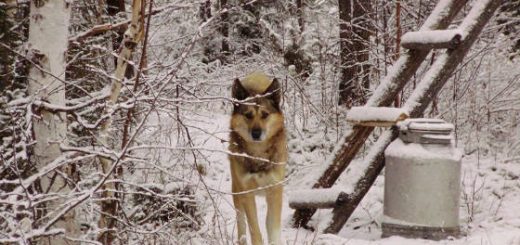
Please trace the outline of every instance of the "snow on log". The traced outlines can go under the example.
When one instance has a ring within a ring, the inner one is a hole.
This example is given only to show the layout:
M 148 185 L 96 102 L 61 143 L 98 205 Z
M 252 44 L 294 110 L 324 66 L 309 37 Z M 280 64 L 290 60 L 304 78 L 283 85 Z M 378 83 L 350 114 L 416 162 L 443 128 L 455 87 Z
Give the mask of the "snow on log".
M 290 192 L 289 197 L 289 206 L 294 209 L 317 208 L 325 209 L 328 208 L 334 208 L 340 204 L 345 202 L 349 199 L 348 194 L 338 189 L 334 188 L 328 189 L 319 189 L 299 190 Z
M 409 116 L 406 110 L 401 108 L 385 107 L 354 107 L 347 113 L 347 121 L 352 124 L 365 126 L 380 127 L 389 127 L 394 125 L 398 122 L 407 119 Z
M 457 47 L 461 42 L 462 35 L 460 30 L 435 30 L 425 31 L 409 32 L 402 36 L 401 46 L 408 49 L 419 49 L 423 50 L 438 49 L 453 49 Z
M 459 47 L 451 52 L 445 52 L 440 54 L 430 68 L 424 75 L 421 81 L 411 95 L 403 107 L 408 111 L 412 117 L 420 117 L 431 102 L 431 98 L 436 96 L 458 66 L 463 60 L 469 50 L 478 37 L 484 27 L 498 7 L 503 1 L 491 0 L 481 0 L 474 3 L 470 11 L 459 26 L 462 34 L 462 42 Z

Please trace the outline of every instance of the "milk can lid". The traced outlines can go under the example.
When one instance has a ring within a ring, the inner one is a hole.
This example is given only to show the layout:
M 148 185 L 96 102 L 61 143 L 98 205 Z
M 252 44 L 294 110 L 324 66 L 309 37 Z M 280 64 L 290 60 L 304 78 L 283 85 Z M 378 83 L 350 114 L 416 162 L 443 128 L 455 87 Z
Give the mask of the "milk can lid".
M 428 132 L 438 134 L 450 134 L 454 128 L 454 124 L 448 123 L 441 119 L 417 118 L 413 119 L 407 119 L 399 123 L 398 125 L 401 131 L 411 131 Z
M 453 137 L 452 132 L 454 128 L 453 124 L 448 123 L 440 119 L 417 118 L 415 119 L 407 119 L 399 123 L 398 124 L 400 132 L 398 137 L 405 142 L 409 143 L 432 144 L 450 144 Z

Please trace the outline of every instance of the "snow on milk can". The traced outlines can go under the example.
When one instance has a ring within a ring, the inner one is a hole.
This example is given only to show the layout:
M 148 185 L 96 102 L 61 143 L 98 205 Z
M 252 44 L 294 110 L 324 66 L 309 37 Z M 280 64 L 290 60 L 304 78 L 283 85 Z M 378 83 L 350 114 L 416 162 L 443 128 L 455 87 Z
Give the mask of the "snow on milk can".
M 385 152 L 386 165 L 385 172 L 384 213 L 382 228 L 384 237 L 396 235 L 408 237 L 439 240 L 452 236 L 458 236 L 460 232 L 459 225 L 459 210 L 461 153 L 453 146 L 453 125 L 439 119 L 407 119 L 399 124 L 399 137 L 388 146 Z

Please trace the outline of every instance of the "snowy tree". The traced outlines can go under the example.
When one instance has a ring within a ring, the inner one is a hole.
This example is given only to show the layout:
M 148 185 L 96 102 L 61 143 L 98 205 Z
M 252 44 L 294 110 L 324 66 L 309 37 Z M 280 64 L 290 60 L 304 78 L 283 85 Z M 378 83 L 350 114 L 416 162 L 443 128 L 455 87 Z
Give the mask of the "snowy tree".
M 32 130 L 35 142 L 30 158 L 39 173 L 43 173 L 40 177 L 39 184 L 36 188 L 41 195 L 46 196 L 36 204 L 38 224 L 42 227 L 42 232 L 47 232 L 58 229 L 65 233 L 65 237 L 51 235 L 47 238 L 40 238 L 43 244 L 70 244 L 66 237 L 72 238 L 78 236 L 79 226 L 75 220 L 75 209 L 61 211 L 62 205 L 66 205 L 68 196 L 72 194 L 73 185 L 71 177 L 74 173 L 70 166 L 59 166 L 63 153 L 59 144 L 67 144 L 66 132 L 67 128 L 65 113 L 56 108 L 65 106 L 65 70 L 66 64 L 65 55 L 68 44 L 68 29 L 70 17 L 70 5 L 63 1 L 57 0 L 44 2 L 45 1 L 31 2 L 30 23 L 28 42 L 28 58 L 32 62 L 29 74 L 28 94 L 33 101 L 41 105 L 31 109 Z
M 8 1 L 0 4 L 0 243 L 171 244 L 230 244 L 237 241 L 227 156 L 229 117 L 234 100 L 230 96 L 231 81 L 259 69 L 280 81 L 283 94 L 282 102 L 288 141 L 289 161 L 284 183 L 287 196 L 297 189 L 309 189 L 352 131 L 347 116 L 350 110 L 337 102 L 355 105 L 369 104 L 375 106 L 406 102 L 432 73 L 427 71 L 445 58 L 444 50 L 409 51 L 404 34 L 421 29 L 437 4 L 457 3 L 461 10 L 451 23 L 441 25 L 456 34 L 462 20 L 472 8 L 488 0 L 392 1 L 297 0 L 291 1 L 172 0 L 136 1 L 107 0 L 61 1 Z M 444 242 L 450 244 L 517 244 L 517 214 L 511 211 L 519 201 L 517 181 L 520 158 L 520 72 L 518 68 L 518 1 L 504 1 L 466 56 L 438 93 L 431 93 L 433 105 L 424 105 L 427 117 L 441 118 L 455 125 L 455 142 L 464 155 L 461 218 L 467 237 Z M 375 173 L 361 185 L 356 185 L 362 172 L 370 165 L 365 164 L 374 156 L 373 145 L 384 146 L 394 135 L 380 129 L 355 131 L 360 142 L 353 142 L 359 154 L 350 154 L 352 164 L 337 179 L 329 194 L 349 197 L 352 193 L 368 192 L 359 206 L 350 206 L 351 217 L 337 236 L 321 234 L 331 218 L 330 211 L 320 210 L 308 223 L 319 229 L 314 232 L 290 227 L 292 213 L 285 201 L 283 216 L 283 238 L 290 244 L 396 243 L 417 241 L 379 239 L 384 176 Z M 414 65 L 405 76 L 395 77 L 396 69 L 405 63 Z M 259 219 L 263 217 L 266 208 L 259 203 Z M 410 82 L 393 86 L 404 77 Z M 334 203 L 334 197 L 326 199 L 328 207 Z

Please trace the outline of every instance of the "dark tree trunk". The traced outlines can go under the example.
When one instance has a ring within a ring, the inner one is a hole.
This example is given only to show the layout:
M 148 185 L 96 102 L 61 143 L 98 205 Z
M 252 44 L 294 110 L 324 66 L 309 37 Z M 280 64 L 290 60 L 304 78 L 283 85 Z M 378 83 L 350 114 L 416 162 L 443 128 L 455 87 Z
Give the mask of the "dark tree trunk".
M 229 55 L 230 53 L 229 40 L 229 14 L 226 12 L 221 15 L 221 25 L 219 29 L 220 32 L 222 36 L 221 51 L 224 55 Z M 228 8 L 228 5 L 227 0 L 220 0 L 220 9 Z
M 300 34 L 302 34 L 304 31 L 305 27 L 304 16 L 304 12 L 302 0 L 296 0 L 296 6 L 297 10 L 298 22 L 300 30 Z
M 369 15 L 371 11 L 371 1 L 351 0 L 338 0 L 339 9 L 340 26 L 340 50 L 341 72 L 341 79 L 339 85 L 339 104 L 343 104 L 349 108 L 355 105 L 360 105 L 366 103 L 366 99 L 365 90 L 369 88 L 369 76 L 370 66 L 367 61 L 369 57 L 368 52 L 369 39 L 371 27 Z
M 395 19 L 396 23 L 396 32 L 395 51 L 394 60 L 398 59 L 400 55 L 401 37 L 402 33 L 401 24 L 401 16 L 400 18 L 401 12 L 401 0 L 397 0 L 395 9 L 396 9 Z M 401 105 L 401 99 L 402 95 L 398 94 L 395 99 L 394 106 L 396 107 L 400 107 Z

